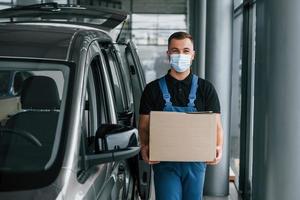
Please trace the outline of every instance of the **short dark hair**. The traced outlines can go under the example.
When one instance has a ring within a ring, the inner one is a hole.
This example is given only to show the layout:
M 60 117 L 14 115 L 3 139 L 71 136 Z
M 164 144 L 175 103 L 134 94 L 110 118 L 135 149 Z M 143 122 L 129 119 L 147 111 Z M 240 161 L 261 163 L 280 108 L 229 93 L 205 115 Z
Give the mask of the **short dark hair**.
M 178 39 L 176 40 L 186 39 L 186 38 L 190 39 L 193 44 L 193 39 L 191 35 L 188 33 L 180 31 L 181 32 L 176 32 L 171 35 L 170 36 L 168 39 L 168 47 L 170 44 L 172 39 Z

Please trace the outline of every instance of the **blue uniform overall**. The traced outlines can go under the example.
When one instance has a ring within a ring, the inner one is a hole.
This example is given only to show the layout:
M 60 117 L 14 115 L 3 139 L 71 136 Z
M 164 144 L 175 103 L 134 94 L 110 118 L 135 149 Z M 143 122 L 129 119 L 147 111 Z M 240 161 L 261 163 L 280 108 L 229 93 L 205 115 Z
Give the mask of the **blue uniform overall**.
M 156 200 L 202 200 L 203 188 L 204 180 L 205 176 L 206 164 L 202 162 L 162 162 L 153 165 L 154 176 L 155 190 Z M 159 85 L 163 95 L 165 102 L 165 106 L 163 111 L 176 112 L 196 112 L 197 110 L 194 103 L 198 86 L 198 76 L 193 75 L 191 88 L 189 96 L 189 102 L 187 107 L 183 107 L 173 106 L 171 100 L 170 102 L 171 97 L 166 83 L 165 77 L 162 77 L 159 81 Z

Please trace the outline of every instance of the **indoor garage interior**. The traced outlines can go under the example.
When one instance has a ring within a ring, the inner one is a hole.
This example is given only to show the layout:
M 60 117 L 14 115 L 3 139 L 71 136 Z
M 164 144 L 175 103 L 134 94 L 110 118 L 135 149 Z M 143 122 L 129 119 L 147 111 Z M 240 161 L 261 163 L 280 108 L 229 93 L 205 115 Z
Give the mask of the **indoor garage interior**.
M 146 85 L 147 84 L 165 75 L 170 68 L 169 58 L 166 52 L 168 48 L 168 38 L 173 32 L 181 31 L 190 33 L 193 37 L 195 56 L 191 68 L 193 73 L 213 84 L 219 97 L 224 135 L 223 156 L 219 165 L 207 166 L 204 187 L 204 200 L 294 200 L 299 199 L 299 193 L 298 184 L 300 177 L 299 167 L 300 159 L 297 155 L 300 150 L 300 113 L 297 107 L 300 97 L 299 87 L 300 83 L 300 55 L 300 26 L 299 17 L 300 1 L 292 0 L 139 0 L 0 0 L 0 35 L 9 33 L 4 31 L 10 22 L 3 20 L 1 16 L 1 10 L 27 5 L 54 3 L 76 7 L 88 7 L 119 11 L 127 14 L 122 30 L 127 39 L 135 44 Z M 1 59 L 12 59 L 12 55 L 1 52 L 9 52 L 10 44 L 0 38 L 0 70 L 4 70 L 5 66 L 1 64 Z M 0 200 L 2 194 L 14 191 L 5 187 L 0 192 Z M 147 199 L 155 199 L 153 186 Z M 1 168 L 0 162 L 0 181 L 6 168 Z M 112 36 L 114 30 L 119 30 L 121 26 L 117 26 L 110 32 Z M 1 102 L 0 95 L 0 120 L 1 110 L 5 109 Z M 87 197 L 83 198 L 78 193 L 78 199 L 90 199 Z M 106 199 L 123 199 L 111 196 Z M 0 154 L 6 151 L 1 151 L 1 139 L 0 142 Z M 23 17 L 14 17 L 19 21 Z M 135 122 L 137 127 L 138 119 L 134 118 Z M 58 197 L 54 199 L 64 199 L 64 197 Z M 40 23 L 35 21 L 30 23 Z

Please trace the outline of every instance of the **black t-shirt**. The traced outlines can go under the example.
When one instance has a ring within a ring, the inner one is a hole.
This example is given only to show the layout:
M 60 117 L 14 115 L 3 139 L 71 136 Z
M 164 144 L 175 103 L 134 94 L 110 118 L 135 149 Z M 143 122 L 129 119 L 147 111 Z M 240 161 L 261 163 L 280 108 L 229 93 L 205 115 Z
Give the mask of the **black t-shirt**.
M 197 111 L 212 111 L 215 113 L 220 113 L 220 105 L 219 101 L 218 96 L 213 85 L 209 81 L 199 78 L 198 81 L 198 86 L 195 104 Z M 139 113 L 146 115 L 150 114 L 150 111 L 162 111 L 165 105 L 165 102 L 163 98 L 161 90 L 159 86 L 159 78 L 147 84 L 143 92 L 140 103 L 140 108 Z M 188 102 L 188 97 L 190 92 L 192 79 L 192 72 L 185 79 L 180 81 L 174 78 L 168 73 L 166 76 L 166 81 L 170 95 L 171 95 L 171 101 L 174 106 L 178 106 L 183 107 L 187 106 Z

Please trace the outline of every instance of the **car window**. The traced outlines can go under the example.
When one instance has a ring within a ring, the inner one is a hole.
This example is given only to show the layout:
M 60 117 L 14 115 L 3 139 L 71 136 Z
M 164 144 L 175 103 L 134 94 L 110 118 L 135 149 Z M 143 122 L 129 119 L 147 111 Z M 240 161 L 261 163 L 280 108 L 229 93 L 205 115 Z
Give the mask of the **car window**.
M 57 149 L 61 132 L 61 123 L 58 122 L 62 120 L 64 109 L 62 105 L 66 97 L 68 74 L 68 67 L 60 64 L 41 63 L 3 62 L 0 61 L 0 66 L 4 68 L 7 73 L 15 75 L 15 85 L 20 91 L 20 99 L 0 99 L 0 120 L 1 124 L 0 131 L 0 174 L 2 171 L 23 172 L 30 172 L 47 170 L 53 163 L 57 155 Z M 31 75 L 25 80 L 23 74 Z M 1 76 L 1 80 L 6 76 Z M 0 72 L 3 72 L 1 67 Z

